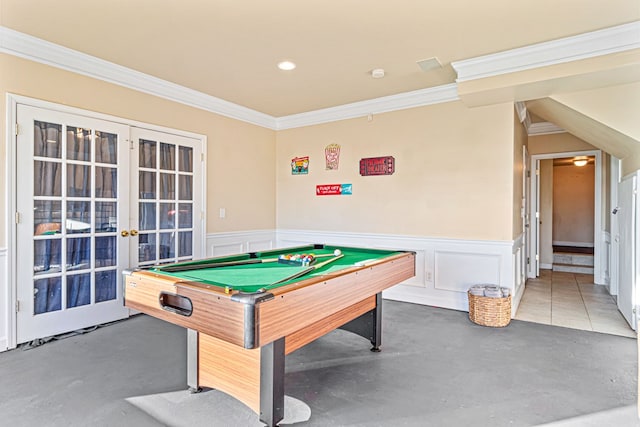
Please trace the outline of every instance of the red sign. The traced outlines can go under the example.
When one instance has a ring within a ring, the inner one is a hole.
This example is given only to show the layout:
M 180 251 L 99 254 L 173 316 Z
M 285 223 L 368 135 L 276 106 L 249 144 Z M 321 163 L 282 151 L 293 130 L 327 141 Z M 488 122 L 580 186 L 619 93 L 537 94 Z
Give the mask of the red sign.
M 392 175 L 395 170 L 395 161 L 394 157 L 390 156 L 386 156 L 384 157 L 364 158 L 360 160 L 360 175 L 364 176 L 379 175 Z
M 352 184 L 325 184 L 323 185 L 316 185 L 316 195 L 320 196 L 321 195 L 352 195 Z

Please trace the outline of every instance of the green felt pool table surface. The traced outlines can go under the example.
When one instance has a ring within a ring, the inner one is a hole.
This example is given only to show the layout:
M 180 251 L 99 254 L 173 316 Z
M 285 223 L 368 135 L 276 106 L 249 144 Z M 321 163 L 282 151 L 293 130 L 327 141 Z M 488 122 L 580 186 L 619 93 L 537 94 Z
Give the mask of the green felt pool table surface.
M 219 257 L 155 267 L 150 270 L 157 273 L 174 277 L 180 280 L 197 282 L 205 284 L 243 292 L 255 292 L 259 290 L 267 290 L 293 283 L 299 280 L 340 271 L 358 264 L 373 262 L 400 253 L 395 251 L 322 245 L 307 245 L 297 247 L 249 253 L 224 257 Z M 293 254 L 311 254 L 318 256 L 315 267 L 334 258 L 333 254 L 336 249 L 341 251 L 342 257 L 310 271 L 302 277 L 283 281 L 286 278 L 309 269 L 309 266 L 302 266 L 283 264 L 276 261 L 266 262 L 256 262 L 265 259 L 270 260 L 277 259 L 280 255 Z M 246 264 L 218 267 L 207 267 L 207 265 L 218 263 L 239 262 L 244 261 L 252 262 Z M 162 271 L 167 267 L 174 268 L 187 267 L 186 271 Z

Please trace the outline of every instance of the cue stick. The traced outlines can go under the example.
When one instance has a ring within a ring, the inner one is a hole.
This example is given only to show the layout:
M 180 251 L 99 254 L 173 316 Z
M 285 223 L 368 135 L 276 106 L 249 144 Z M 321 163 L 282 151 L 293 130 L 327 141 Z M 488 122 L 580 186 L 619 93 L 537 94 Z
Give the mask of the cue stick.
M 330 254 L 322 254 L 314 255 L 314 258 L 323 258 L 327 257 L 336 256 L 332 253 L 328 253 Z
M 177 265 L 171 265 L 163 267 L 159 267 L 158 270 L 165 272 L 178 272 L 221 267 L 236 266 L 242 265 L 275 262 L 279 259 L 277 258 L 269 258 L 267 259 L 253 258 L 243 260 L 233 261 L 215 262 L 199 264 Z
M 158 267 L 158 270 L 165 272 L 179 272 L 196 270 L 201 269 L 234 266 L 253 264 L 277 262 L 279 258 L 267 258 L 263 259 L 257 258 L 252 258 L 243 260 L 233 261 L 215 262 L 199 264 L 177 265 L 169 265 L 162 267 Z M 317 259 L 317 258 L 333 256 L 333 254 L 320 254 L 313 257 Z M 321 263 L 316 266 L 321 266 L 324 264 Z
M 333 258 L 314 265 L 303 270 L 271 284 L 271 286 L 301 277 L 315 270 L 339 259 L 344 257 L 344 253 Z

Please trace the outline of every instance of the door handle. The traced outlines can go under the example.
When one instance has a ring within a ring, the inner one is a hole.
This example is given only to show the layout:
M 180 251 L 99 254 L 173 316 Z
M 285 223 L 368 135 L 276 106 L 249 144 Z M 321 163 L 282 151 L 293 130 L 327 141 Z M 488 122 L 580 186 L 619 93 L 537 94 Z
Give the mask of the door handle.
M 139 234 L 138 230 L 132 229 L 131 231 L 130 229 L 130 234 L 133 238 L 133 236 L 137 236 Z
M 129 236 L 129 232 L 126 230 L 122 230 L 121 232 L 121 236 L 123 237 L 127 237 Z

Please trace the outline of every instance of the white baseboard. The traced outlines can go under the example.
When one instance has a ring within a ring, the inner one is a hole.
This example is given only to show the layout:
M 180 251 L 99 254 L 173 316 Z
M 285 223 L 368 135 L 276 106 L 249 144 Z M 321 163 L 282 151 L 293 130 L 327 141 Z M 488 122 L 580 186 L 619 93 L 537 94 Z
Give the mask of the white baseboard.
M 579 242 L 559 241 L 554 241 L 553 240 L 552 245 L 557 246 L 563 246 L 584 247 L 594 247 L 594 243 L 592 242 Z

